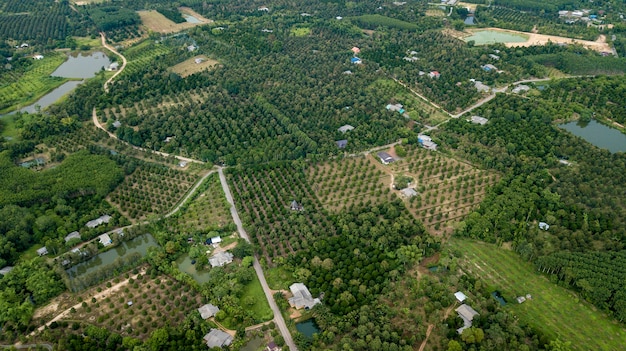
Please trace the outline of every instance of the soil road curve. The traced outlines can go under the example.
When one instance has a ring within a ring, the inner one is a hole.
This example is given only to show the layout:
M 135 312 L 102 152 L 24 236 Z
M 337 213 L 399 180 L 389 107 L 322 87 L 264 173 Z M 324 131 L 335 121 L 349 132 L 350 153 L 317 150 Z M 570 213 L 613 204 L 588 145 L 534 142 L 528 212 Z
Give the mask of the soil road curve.
M 260 281 L 269 304 L 274 314 L 274 322 L 278 327 L 286 343 L 290 350 L 298 350 L 287 327 L 284 319 L 275 301 L 267 283 L 261 266 L 257 257 L 255 255 L 253 266 Z M 232 217 L 237 227 L 240 236 L 247 241 L 250 242 L 249 238 L 244 229 L 233 200 L 232 194 L 228 185 L 221 166 L 218 170 L 221 184 L 226 197 L 229 204 Z
M 103 86 L 105 92 L 108 92 L 108 87 L 111 82 L 119 75 L 120 75 L 125 68 L 127 64 L 127 61 L 125 57 L 118 52 L 115 48 L 111 46 L 106 43 L 106 36 L 104 32 L 100 32 L 102 43 L 103 46 L 110 51 L 118 56 L 122 59 L 122 65 L 115 74 L 106 81 Z

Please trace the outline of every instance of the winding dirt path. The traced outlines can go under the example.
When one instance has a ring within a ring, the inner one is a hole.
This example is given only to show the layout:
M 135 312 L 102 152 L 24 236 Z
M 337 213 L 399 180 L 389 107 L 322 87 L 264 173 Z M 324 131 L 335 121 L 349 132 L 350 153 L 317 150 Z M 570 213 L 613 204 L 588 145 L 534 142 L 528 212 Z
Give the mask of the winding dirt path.
M 108 87 L 113 80 L 119 75 L 122 73 L 125 68 L 127 64 L 127 59 L 122 55 L 113 47 L 107 44 L 106 41 L 106 36 L 104 32 L 100 32 L 102 43 L 103 46 L 110 51 L 121 58 L 122 60 L 122 65 L 115 74 L 106 81 L 103 86 L 104 90 L 108 93 Z

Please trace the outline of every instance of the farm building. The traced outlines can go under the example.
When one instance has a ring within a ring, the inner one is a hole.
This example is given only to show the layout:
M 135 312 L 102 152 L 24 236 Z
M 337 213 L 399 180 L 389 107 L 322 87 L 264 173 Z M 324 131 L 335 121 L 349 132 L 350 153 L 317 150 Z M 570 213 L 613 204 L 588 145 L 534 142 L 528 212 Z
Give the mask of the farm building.
M 463 292 L 459 291 L 454 294 L 454 295 L 458 302 L 462 302 L 461 303 L 467 299 L 467 297 Z
M 48 251 L 46 247 L 45 246 L 41 248 L 36 251 L 39 256 L 43 256 L 48 254 Z
M 495 60 L 499 60 L 501 58 L 497 55 L 493 54 L 489 54 L 488 56 L 493 59 Z
M 271 10 L 268 7 L 264 6 L 260 7 L 259 6 L 258 11 L 270 12 L 269 11 Z
M 455 310 L 463 321 L 464 322 L 464 326 L 456 330 L 460 335 L 463 331 L 463 330 L 472 326 L 472 322 L 474 317 L 479 314 L 475 310 L 466 304 L 463 304 L 460 306 Z
M 194 51 L 198 49 L 198 47 L 194 45 L 189 45 L 188 47 L 187 45 L 187 50 L 190 52 Z
M 14 267 L 12 266 L 6 266 L 0 269 L 0 275 L 5 275 L 12 271 Z
M 218 329 L 214 329 L 212 328 L 209 333 L 204 336 L 203 338 L 206 344 L 210 348 L 228 346 L 232 343 L 233 337 L 227 333 L 222 331 Z
M 86 223 L 86 226 L 90 228 L 94 228 L 102 224 L 107 223 L 112 219 L 112 217 L 108 215 L 104 215 L 96 219 L 90 221 Z
M 484 92 L 489 93 L 491 90 L 491 88 L 487 85 L 483 83 L 480 81 L 474 81 L 475 88 L 476 88 L 478 92 Z
M 434 150 L 436 151 L 438 145 L 434 142 L 432 140 L 429 136 L 425 135 L 418 135 L 418 143 L 424 148 L 430 150 Z
M 110 64 L 107 69 L 109 71 L 117 71 L 119 68 L 119 64 L 118 62 L 114 62 Z
M 543 222 L 539 222 L 539 228 L 543 230 L 548 230 L 550 227 L 547 223 Z
M 114 128 L 118 128 L 121 127 L 121 122 L 118 120 L 117 120 L 113 122 L 112 125 Z
M 351 50 L 355 55 L 360 53 L 361 50 L 357 47 L 353 47 Z
M 377 155 L 383 164 L 387 165 L 395 161 L 395 160 L 391 155 L 386 152 L 378 152 Z
M 345 125 L 341 127 L 338 130 L 339 132 L 344 133 L 348 131 L 350 131 L 354 129 L 354 127 L 350 125 Z
M 112 244 L 112 240 L 109 235 L 105 233 L 105 234 L 100 235 L 98 238 L 99 238 L 99 242 L 104 246 L 108 246 Z
M 29 44 L 27 43 L 22 43 L 20 46 L 20 48 L 28 48 L 29 46 Z
M 475 115 L 470 118 L 470 121 L 475 124 L 485 125 L 488 121 L 486 118 Z
M 526 85 L 521 84 L 519 85 L 518 85 L 514 88 L 512 90 L 513 93 L 517 94 L 529 91 L 530 89 L 530 87 Z
M 318 297 L 314 299 L 306 286 L 302 283 L 293 283 L 290 287 L 293 297 L 289 298 L 289 303 L 293 308 L 298 309 L 304 308 L 309 309 L 317 304 L 322 303 Z
M 195 58 L 194 61 L 196 64 L 199 64 L 205 61 L 204 60 L 203 58 Z
M 74 231 L 74 232 L 69 233 L 64 239 L 66 243 L 73 239 L 81 239 L 81 236 L 79 232 L 78 231 Z
M 348 140 L 344 140 L 346 139 L 342 140 L 336 141 L 336 143 L 339 149 L 340 148 L 345 148 L 347 146 L 348 142 Z
M 295 200 L 293 200 L 290 205 L 290 209 L 293 211 L 302 211 L 304 209 L 302 205 L 300 204 Z
M 210 263 L 212 267 L 221 267 L 232 262 L 234 257 L 232 253 L 225 251 L 227 252 L 220 252 L 209 258 L 209 263 Z
M 432 71 L 428 74 L 431 79 L 435 78 L 439 78 L 441 74 L 437 71 Z
M 206 244 L 210 244 L 209 245 L 213 244 L 217 244 L 222 242 L 221 236 L 214 236 L 216 237 L 209 238 L 206 240 Z
M 198 310 L 202 318 L 202 319 L 206 319 L 210 318 L 214 316 L 219 312 L 219 308 L 218 307 L 211 304 L 206 304 L 199 308 L 198 309 Z
M 401 113 L 401 114 L 405 112 L 405 111 L 402 104 L 388 104 L 387 106 L 386 104 L 386 109 L 390 111 L 395 111 Z
M 362 64 L 362 60 L 361 59 L 357 57 L 354 57 L 350 59 L 351 63 L 356 64 Z
M 411 188 L 406 188 L 399 191 L 403 194 L 402 195 L 408 198 L 419 195 L 418 194 L 418 193 L 415 189 Z
M 496 71 L 498 70 L 497 67 L 491 64 L 487 64 L 480 67 L 487 72 Z
M 182 161 L 178 163 L 179 167 L 183 168 L 187 166 L 188 163 L 186 161 Z

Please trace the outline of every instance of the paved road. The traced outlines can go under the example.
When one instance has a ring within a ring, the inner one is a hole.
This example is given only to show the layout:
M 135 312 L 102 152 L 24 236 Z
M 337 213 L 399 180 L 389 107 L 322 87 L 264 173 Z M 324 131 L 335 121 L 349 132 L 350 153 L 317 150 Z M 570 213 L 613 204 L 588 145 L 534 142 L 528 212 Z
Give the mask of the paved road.
M 257 257 L 255 255 L 253 266 L 260 281 L 269 304 L 274 314 L 274 321 L 281 333 L 286 343 L 290 350 L 298 350 L 287 327 L 284 319 L 279 308 L 274 300 L 272 293 L 267 283 L 261 266 Z M 237 227 L 240 236 L 250 243 L 250 239 L 244 229 L 234 203 L 233 197 L 227 182 L 221 166 L 218 170 L 221 184 L 226 197 L 229 204 L 232 217 Z
M 122 65 L 114 75 L 107 80 L 104 84 L 103 88 L 104 88 L 105 92 L 108 92 L 108 88 L 109 84 L 113 81 L 113 79 L 120 75 L 125 68 L 127 64 L 127 62 L 126 58 L 122 55 L 113 47 L 109 46 L 106 42 L 106 37 L 104 32 L 100 32 L 102 43 L 103 46 L 107 49 L 122 58 Z

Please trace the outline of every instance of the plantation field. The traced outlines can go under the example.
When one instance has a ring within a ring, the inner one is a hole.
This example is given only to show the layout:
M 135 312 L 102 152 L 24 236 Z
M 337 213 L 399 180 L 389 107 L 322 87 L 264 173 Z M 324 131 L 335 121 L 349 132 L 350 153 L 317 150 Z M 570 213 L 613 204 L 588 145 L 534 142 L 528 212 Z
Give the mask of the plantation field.
M 191 15 L 200 21 L 202 23 L 195 23 L 185 22 L 177 24 L 170 20 L 160 13 L 155 10 L 143 11 L 138 11 L 138 13 L 144 26 L 145 26 L 151 31 L 159 33 L 171 33 L 194 27 L 201 24 L 212 23 L 212 20 L 207 19 L 187 8 L 183 8 L 180 12 Z
M 467 163 L 461 162 L 453 158 L 415 146 L 406 146 L 407 156 L 389 165 L 389 169 L 393 172 L 395 176 L 404 175 L 413 178 L 412 187 L 420 194 L 406 200 L 408 209 L 414 216 L 422 221 L 432 234 L 441 235 L 451 234 L 455 223 L 471 212 L 483 199 L 488 187 L 498 182 L 499 176 L 494 173 L 480 170 Z
M 227 202 L 224 194 L 217 174 L 213 174 L 207 178 L 197 191 L 191 201 L 182 207 L 180 211 L 181 215 L 176 218 L 177 228 L 182 231 L 198 231 L 205 232 L 217 227 L 221 228 L 233 222 L 230 212 L 230 207 Z
M 126 67 L 121 75 L 130 75 L 140 70 L 144 67 L 148 65 L 161 55 L 167 54 L 171 49 L 164 45 L 156 43 L 151 40 L 146 40 L 123 51 L 122 54 L 126 57 L 128 62 Z
M 406 112 L 410 118 L 424 125 L 436 125 L 448 119 L 449 116 L 427 102 L 414 95 L 411 91 L 402 86 L 390 79 L 379 79 L 369 86 L 367 90 L 382 90 L 385 94 L 385 95 L 390 97 L 389 102 L 392 103 L 399 103 L 403 105 Z M 391 114 L 396 114 L 399 116 L 396 112 L 388 112 Z
M 564 341 L 570 341 L 572 350 L 621 350 L 626 343 L 626 330 L 573 293 L 550 282 L 545 276 L 538 274 L 531 264 L 523 261 L 514 252 L 499 248 L 490 244 L 464 240 L 451 240 L 450 245 L 461 257 L 460 266 L 489 284 L 494 290 L 500 291 L 508 303 L 505 307 L 512 311 L 523 321 L 552 337 L 557 337 Z M 514 301 L 515 296 L 531 294 L 533 298 L 521 304 Z
M 110 295 L 106 295 L 99 299 L 88 298 L 91 294 L 86 294 L 81 307 L 70 313 L 67 319 L 71 326 L 74 320 L 84 320 L 87 324 L 105 328 L 112 332 L 119 333 L 123 336 L 130 336 L 141 339 L 147 338 L 151 332 L 166 325 L 175 326 L 202 305 L 202 296 L 191 288 L 165 275 L 157 275 L 151 276 L 139 274 L 136 279 L 130 279 L 128 283 Z M 102 285 L 99 289 L 105 289 L 116 283 L 114 281 Z M 76 329 L 80 331 L 81 326 Z
M 40 60 L 33 60 L 32 66 L 24 73 L 20 73 L 13 71 L 7 71 L 0 75 L 0 114 L 2 114 L 26 106 L 35 102 L 44 95 L 55 88 L 69 80 L 67 78 L 55 77 L 49 75 L 60 65 L 66 60 L 66 56 L 60 53 L 49 52 Z
M 219 65 L 219 61 L 208 58 L 204 55 L 201 55 L 188 59 L 171 67 L 171 71 L 178 74 L 183 78 L 195 73 L 210 69 Z M 203 61 L 200 63 L 196 63 L 196 59 L 200 59 Z
M 337 212 L 349 206 L 366 203 L 377 204 L 392 200 L 395 196 L 389 191 L 392 177 L 376 167 L 375 160 L 361 156 L 360 157 L 346 158 L 335 161 L 315 164 L 306 169 L 307 179 L 318 198 L 326 210 Z
M 198 174 L 190 174 L 161 165 L 146 163 L 141 163 L 133 173 L 126 177 L 122 183 L 108 196 L 107 200 L 115 206 L 128 217 L 135 221 L 147 218 L 150 214 L 163 215 L 174 207 L 192 186 L 198 178 Z
M 318 240 L 318 236 L 328 237 L 335 235 L 335 229 L 307 181 L 304 172 L 290 164 L 285 163 L 276 165 L 242 169 L 230 169 L 228 174 L 236 204 L 242 215 L 242 220 L 249 231 L 254 244 L 259 246 L 269 265 L 273 265 L 273 259 L 277 257 L 284 257 L 301 249 L 308 247 Z M 292 210 L 290 206 L 294 200 L 302 206 L 302 210 Z

